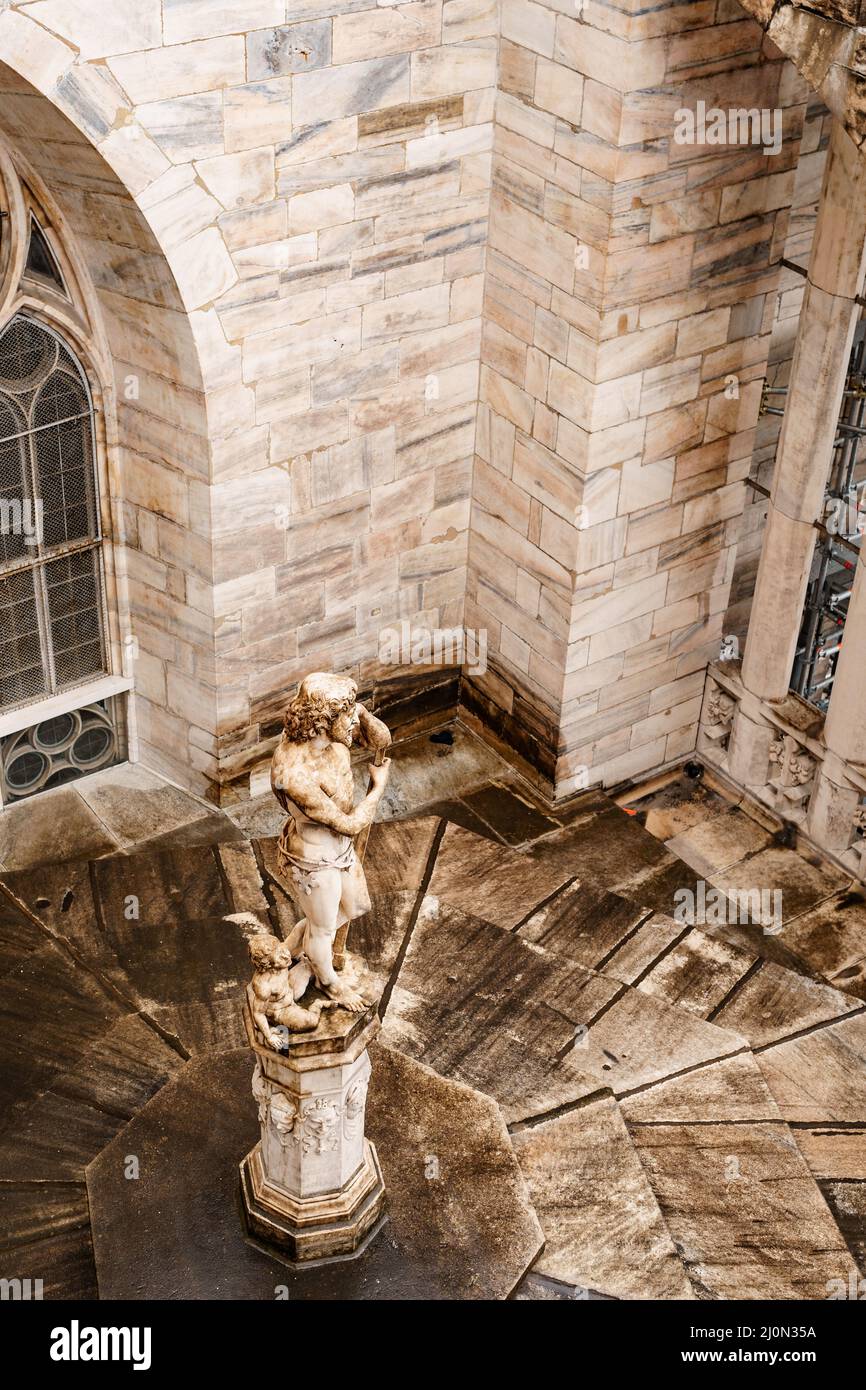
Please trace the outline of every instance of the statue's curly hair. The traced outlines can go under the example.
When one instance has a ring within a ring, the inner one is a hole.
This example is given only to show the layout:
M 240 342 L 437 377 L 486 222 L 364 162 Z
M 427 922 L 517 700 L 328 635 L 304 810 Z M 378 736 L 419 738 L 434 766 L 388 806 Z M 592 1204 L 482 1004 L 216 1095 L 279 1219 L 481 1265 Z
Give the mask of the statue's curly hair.
M 297 693 L 286 709 L 284 724 L 286 737 L 291 742 L 304 742 L 317 735 L 330 733 L 335 720 L 342 714 L 350 712 L 357 700 L 357 686 L 350 677 L 343 677 L 317 672 L 308 676 L 301 682 Z
M 263 971 L 273 967 L 275 960 L 276 953 L 285 943 L 278 938 L 268 933 L 263 932 L 248 938 L 248 949 L 251 962 L 257 971 Z

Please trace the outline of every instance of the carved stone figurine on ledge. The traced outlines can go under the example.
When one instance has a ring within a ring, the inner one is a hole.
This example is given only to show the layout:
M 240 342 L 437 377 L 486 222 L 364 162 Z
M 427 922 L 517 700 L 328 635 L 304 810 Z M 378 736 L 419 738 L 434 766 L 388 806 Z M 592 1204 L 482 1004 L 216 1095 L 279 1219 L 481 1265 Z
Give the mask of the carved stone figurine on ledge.
M 286 712 L 284 732 L 272 759 L 271 780 L 273 791 L 288 816 L 279 839 L 278 862 L 283 877 L 291 883 L 306 912 L 291 932 L 287 942 L 293 959 L 306 958 L 320 991 L 350 1012 L 363 1012 L 370 1003 L 335 969 L 335 944 L 338 932 L 371 907 L 362 863 L 353 841 L 371 825 L 389 777 L 390 761 L 381 757 L 392 741 L 387 727 L 357 702 L 357 686 L 349 677 L 319 672 L 306 676 Z M 370 789 L 356 808 L 350 750 L 355 741 L 376 751 L 377 762 L 370 769 Z M 342 965 L 343 952 L 338 949 L 336 965 Z

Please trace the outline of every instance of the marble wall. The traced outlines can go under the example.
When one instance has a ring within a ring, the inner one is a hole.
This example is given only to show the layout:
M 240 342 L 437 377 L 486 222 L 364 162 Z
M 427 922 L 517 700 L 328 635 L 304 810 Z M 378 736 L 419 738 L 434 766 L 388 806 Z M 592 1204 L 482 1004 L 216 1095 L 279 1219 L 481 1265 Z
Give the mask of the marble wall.
M 85 140 L 66 142 L 77 158 L 84 146 L 127 187 L 173 283 L 175 304 L 135 288 L 126 343 L 113 342 L 120 373 L 139 371 L 171 402 L 158 448 L 129 449 L 119 496 L 138 529 L 130 545 L 118 529 L 113 538 L 129 573 L 133 627 L 142 655 L 136 664 L 137 703 L 147 758 L 155 746 L 177 776 L 210 793 L 215 782 L 244 784 L 274 732 L 288 690 L 304 671 L 325 665 L 353 671 L 365 688 L 399 673 L 378 660 L 380 629 L 406 619 L 435 629 L 460 623 L 465 586 L 498 38 L 494 0 L 427 0 L 383 9 L 331 0 L 129 0 L 40 0 L 0 7 L 0 56 L 71 122 Z M 158 282 L 156 263 L 118 223 L 113 254 L 99 250 L 100 224 L 84 229 L 81 248 L 93 282 Z M 203 451 L 189 443 L 202 400 L 190 400 L 188 419 L 171 413 L 196 378 L 208 413 Z M 205 647 L 192 659 L 156 630 Z M 177 307 L 186 321 L 176 336 L 166 317 Z M 47 154 L 46 175 L 57 178 L 57 161 Z
M 89 274 L 122 331 L 111 343 L 123 379 L 140 367 L 147 386 L 145 448 L 128 439 L 117 502 L 128 529 L 115 535 L 139 648 L 136 702 L 147 756 L 207 795 L 239 796 L 270 747 L 287 690 L 306 670 L 328 664 L 354 673 L 363 689 L 443 678 L 422 661 L 394 667 L 381 660 L 379 633 L 404 621 L 431 631 L 463 624 L 486 634 L 488 670 L 462 678 L 463 715 L 510 748 L 539 782 L 563 796 L 592 780 L 611 782 L 661 766 L 693 747 L 706 661 L 718 655 L 770 338 L 806 104 L 806 85 L 733 0 L 696 0 L 644 9 L 579 0 L 426 0 L 380 7 L 360 0 L 33 0 L 0 5 L 0 57 L 68 118 L 87 146 L 127 192 L 135 218 L 107 206 L 75 226 Z M 675 112 L 698 103 L 783 111 L 780 150 L 676 143 Z M 90 189 L 71 165 L 65 182 L 79 187 L 83 219 Z
M 705 665 L 719 654 L 775 309 L 779 257 L 783 254 L 806 106 L 806 85 L 735 4 L 660 5 L 635 17 L 628 6 L 584 9 L 579 23 L 559 4 L 504 0 L 482 352 L 481 395 L 466 622 L 489 625 L 493 658 L 488 675 L 465 683 L 464 700 L 470 715 L 498 730 L 561 795 L 598 781 L 608 784 L 658 768 L 693 748 Z M 780 138 L 775 153 L 753 144 L 677 142 L 677 111 L 710 107 L 779 110 Z

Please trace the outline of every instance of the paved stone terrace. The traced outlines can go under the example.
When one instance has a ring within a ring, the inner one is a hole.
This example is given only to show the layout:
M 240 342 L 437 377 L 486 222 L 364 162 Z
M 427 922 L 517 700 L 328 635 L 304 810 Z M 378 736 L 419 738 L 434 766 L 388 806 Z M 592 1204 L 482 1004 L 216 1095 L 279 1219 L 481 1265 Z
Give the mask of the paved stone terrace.
M 382 986 L 383 1043 L 492 1098 L 500 1107 L 546 1239 L 544 1250 L 513 1291 L 517 1298 L 607 1297 L 823 1299 L 829 1283 L 866 1272 L 866 1011 L 860 975 L 826 954 L 827 918 L 843 891 L 826 872 L 799 860 L 786 908 L 792 923 L 774 938 L 750 926 L 703 930 L 672 919 L 673 893 L 702 876 L 740 882 L 737 865 L 779 870 L 778 856 L 793 855 L 711 789 L 682 782 L 628 812 L 594 791 L 554 816 L 514 783 L 493 778 L 402 819 L 398 773 L 389 808 L 398 816 L 374 827 L 367 859 L 375 907 L 354 929 L 354 948 L 367 955 Z M 257 910 L 283 932 L 295 915 L 274 874 L 274 842 L 266 807 L 250 804 L 209 843 L 189 843 L 218 827 L 180 828 L 134 852 L 113 851 L 6 873 L 0 898 L 0 979 L 4 1115 L 0 1140 L 0 1187 L 5 1208 L 3 1274 L 43 1278 L 50 1299 L 99 1296 L 85 1171 L 161 1087 L 206 1052 L 241 1049 L 240 995 L 248 974 L 244 943 L 221 918 L 227 910 Z M 461 739 L 431 765 L 429 785 L 457 791 L 472 760 Z M 864 907 L 850 899 L 839 911 L 849 941 L 863 925 Z

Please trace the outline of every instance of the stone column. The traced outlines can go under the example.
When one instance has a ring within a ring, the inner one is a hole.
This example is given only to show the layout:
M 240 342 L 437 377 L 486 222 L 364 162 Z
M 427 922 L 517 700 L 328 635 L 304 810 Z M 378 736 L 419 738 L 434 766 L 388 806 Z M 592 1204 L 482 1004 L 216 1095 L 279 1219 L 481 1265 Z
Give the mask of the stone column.
M 257 1060 L 251 1087 L 259 1106 L 261 1140 L 241 1163 L 243 1201 L 250 1233 L 267 1244 L 277 1246 L 296 1262 L 328 1260 L 357 1253 L 383 1215 L 385 1191 L 376 1151 L 364 1134 L 366 1094 L 371 1069 L 367 1048 L 381 1027 L 373 1008 L 358 1016 L 341 1009 L 324 1017 L 316 1031 L 288 1034 L 282 1053 L 258 1043 L 247 1006 L 244 1015 L 248 1038 Z
M 742 672 L 746 693 L 758 701 L 781 701 L 787 694 L 815 541 L 814 520 L 819 516 L 830 464 L 857 311 L 855 299 L 861 287 L 866 239 L 866 161 L 839 124 L 833 125 L 796 344 Z M 736 780 L 744 784 L 765 782 L 768 730 L 741 707 L 732 738 L 728 770 Z

